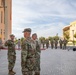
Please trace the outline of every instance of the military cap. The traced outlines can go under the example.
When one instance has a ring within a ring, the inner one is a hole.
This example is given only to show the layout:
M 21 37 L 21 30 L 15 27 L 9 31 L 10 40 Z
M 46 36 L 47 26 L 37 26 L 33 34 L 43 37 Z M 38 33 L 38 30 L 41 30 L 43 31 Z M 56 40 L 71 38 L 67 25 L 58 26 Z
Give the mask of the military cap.
M 12 34 L 9 36 L 13 36 L 16 37 L 14 36 L 16 35 Z
M 27 29 L 24 29 L 23 33 L 26 32 L 31 32 L 31 29 L 29 28 L 25 28 Z
M 35 32 L 33 35 L 32 33 L 32 36 L 37 35 Z

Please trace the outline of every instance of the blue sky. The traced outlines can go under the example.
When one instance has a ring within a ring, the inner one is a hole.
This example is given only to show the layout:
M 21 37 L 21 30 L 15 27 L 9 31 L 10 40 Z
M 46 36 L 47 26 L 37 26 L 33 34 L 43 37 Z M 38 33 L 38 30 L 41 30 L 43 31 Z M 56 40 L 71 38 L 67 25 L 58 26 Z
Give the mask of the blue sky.
M 69 25 L 70 23 L 71 22 L 76 20 L 76 0 L 12 0 L 12 19 L 13 17 L 12 21 L 13 19 L 12 24 L 13 28 L 12 33 L 14 33 L 17 38 L 23 37 L 23 33 L 22 32 L 25 28 L 29 28 L 29 26 L 32 30 L 32 33 L 37 33 L 38 35 L 38 37 L 44 36 L 45 37 L 54 36 L 58 33 L 59 36 L 62 36 L 62 31 L 63 27 Z

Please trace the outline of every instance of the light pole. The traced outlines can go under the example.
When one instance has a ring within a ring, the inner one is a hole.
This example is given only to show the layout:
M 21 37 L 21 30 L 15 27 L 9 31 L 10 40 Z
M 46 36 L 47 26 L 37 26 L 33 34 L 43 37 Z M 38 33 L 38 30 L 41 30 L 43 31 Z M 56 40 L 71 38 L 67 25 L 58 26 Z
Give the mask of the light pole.
M 74 45 L 74 30 L 72 30 L 73 36 L 73 47 Z

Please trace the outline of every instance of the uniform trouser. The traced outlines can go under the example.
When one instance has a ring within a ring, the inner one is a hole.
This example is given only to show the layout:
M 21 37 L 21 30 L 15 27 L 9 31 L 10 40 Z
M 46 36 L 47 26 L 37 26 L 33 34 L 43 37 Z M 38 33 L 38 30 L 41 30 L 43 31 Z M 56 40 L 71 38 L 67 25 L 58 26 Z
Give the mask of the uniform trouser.
M 62 49 L 62 44 L 60 44 L 60 49 Z
M 13 70 L 14 66 L 15 66 L 16 56 L 13 55 L 9 56 L 8 54 L 8 70 Z
M 63 49 L 66 49 L 66 44 L 64 44 L 63 47 Z
M 35 64 L 36 68 L 35 72 L 40 72 L 40 56 L 41 55 L 37 54 L 36 61 L 36 66 Z
M 52 44 L 51 46 L 52 50 L 54 46 Z

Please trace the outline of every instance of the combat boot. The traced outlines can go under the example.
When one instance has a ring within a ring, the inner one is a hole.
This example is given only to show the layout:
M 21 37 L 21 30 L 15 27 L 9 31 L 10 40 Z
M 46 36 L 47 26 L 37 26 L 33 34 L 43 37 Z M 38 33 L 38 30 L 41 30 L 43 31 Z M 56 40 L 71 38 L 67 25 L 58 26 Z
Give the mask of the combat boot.
M 14 73 L 10 70 L 8 74 L 9 75 L 14 75 Z
M 17 73 L 12 70 L 12 73 L 15 74 Z
M 40 75 L 40 72 L 35 72 L 35 75 Z

